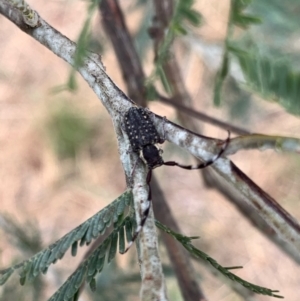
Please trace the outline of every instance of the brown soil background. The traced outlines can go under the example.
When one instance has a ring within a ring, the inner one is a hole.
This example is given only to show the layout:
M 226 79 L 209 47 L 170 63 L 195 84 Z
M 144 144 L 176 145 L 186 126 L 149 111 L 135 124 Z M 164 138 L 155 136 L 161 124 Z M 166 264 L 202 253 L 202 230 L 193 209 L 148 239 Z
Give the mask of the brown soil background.
M 71 69 L 68 65 L 4 18 L 0 17 L 0 198 L 1 212 L 9 214 L 22 223 L 28 219 L 34 220 L 42 234 L 44 246 L 59 238 L 109 203 L 124 191 L 125 183 L 110 119 L 101 103 L 81 78 L 77 76 L 79 90 L 73 94 L 66 92 L 51 94 L 50 89 L 66 82 Z M 198 173 L 164 167 L 155 171 L 167 196 L 174 215 L 179 221 L 183 234 L 202 237 L 197 243 L 198 247 L 226 266 L 241 265 L 245 268 L 236 273 L 254 283 L 274 289 L 279 289 L 287 301 L 297 301 L 300 291 L 300 267 L 243 219 L 233 206 L 213 190 L 206 190 Z M 242 170 L 271 195 L 296 218 L 300 218 L 299 202 L 300 188 L 299 158 L 295 155 L 265 151 L 248 151 L 237 154 L 231 158 Z M 94 142 L 99 152 L 96 159 L 90 156 L 87 149 L 78 154 L 75 166 L 76 176 L 69 176 L 71 162 L 58 160 L 51 148 L 44 129 L 51 111 L 62 103 L 76 107 L 87 118 L 97 121 L 99 125 L 99 136 Z M 86 6 L 84 2 L 49 2 L 31 1 L 32 5 L 46 21 L 72 40 L 76 40 L 85 18 Z M 258 108 L 251 118 L 251 123 L 246 125 L 253 132 L 300 137 L 300 120 L 286 113 L 279 106 L 256 99 Z M 188 88 L 200 109 L 213 116 L 229 119 L 225 108 L 214 108 L 212 104 L 211 91 L 207 84 L 206 70 L 199 57 L 183 52 L 179 44 L 178 51 L 186 61 L 182 66 Z M 205 39 L 221 43 L 226 29 L 228 1 L 197 1 L 197 6 L 207 20 L 199 32 Z M 198 264 L 194 264 L 201 275 L 202 286 L 209 300 L 222 301 L 242 300 L 221 281 L 215 279 Z M 103 61 L 111 78 L 126 92 L 117 61 L 109 43 L 107 43 Z M 2 232 L 0 243 L 0 269 L 7 267 L 19 252 L 9 243 L 10 239 Z M 82 251 L 75 259 L 66 258 L 53 268 L 63 270 L 63 280 L 72 272 L 83 255 Z M 127 20 L 130 31 L 135 32 L 142 16 L 139 10 L 133 11 L 126 5 Z M 175 110 L 154 102 L 150 107 L 155 112 L 176 121 Z M 173 150 L 170 144 L 164 143 L 165 155 L 178 161 L 191 161 L 187 155 Z M 204 135 L 222 138 L 226 136 L 226 131 L 208 126 L 202 126 Z M 51 294 L 58 284 L 53 271 L 42 277 L 50 284 L 47 296 Z M 173 300 L 180 300 L 175 283 L 169 280 L 168 287 Z M 128 261 L 119 255 L 117 260 L 126 272 Z M 98 15 L 92 24 L 96 32 L 101 31 Z M 255 300 L 271 300 L 271 297 L 255 296 Z M 152 53 L 147 60 L 151 63 Z M 135 256 L 133 251 L 128 257 Z

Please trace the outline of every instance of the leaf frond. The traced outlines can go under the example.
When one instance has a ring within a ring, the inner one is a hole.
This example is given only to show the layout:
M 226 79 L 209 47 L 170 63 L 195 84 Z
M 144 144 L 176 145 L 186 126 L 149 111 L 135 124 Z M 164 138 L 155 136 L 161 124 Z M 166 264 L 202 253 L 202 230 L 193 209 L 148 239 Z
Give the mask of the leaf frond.
M 39 252 L 27 260 L 13 266 L 4 270 L 0 270 L 0 285 L 3 285 L 15 271 L 21 269 L 19 273 L 20 275 L 20 282 L 22 286 L 26 281 L 30 281 L 41 273 L 46 273 L 49 266 L 62 258 L 67 250 L 71 247 L 71 255 L 76 256 L 78 245 L 78 241 L 80 241 L 80 246 L 87 245 L 94 239 L 103 234 L 108 226 L 112 223 L 118 223 L 119 217 L 123 215 L 124 211 L 130 204 L 132 200 L 132 196 L 131 191 L 127 191 L 110 204 L 80 225 L 55 242 L 45 249 Z M 115 256 L 112 249 L 110 257 L 111 259 Z
M 83 282 L 86 281 L 91 287 L 92 291 L 96 291 L 96 280 L 95 278 L 98 273 L 101 273 L 105 263 L 105 259 L 107 259 L 107 263 L 110 263 L 114 258 L 117 252 L 117 247 L 119 238 L 119 234 L 123 228 L 123 234 L 127 223 L 130 223 L 130 218 L 126 217 L 121 224 L 115 228 L 103 242 L 103 243 L 96 248 L 90 255 L 89 257 L 84 260 L 76 270 L 54 294 L 48 301 L 74 301 Z
M 254 25 L 259 24 L 262 22 L 260 18 L 258 16 L 249 14 L 245 12 L 249 5 L 251 4 L 252 0 L 246 0 L 248 1 L 242 0 L 232 0 L 231 11 L 230 16 L 230 22 L 233 25 L 246 29 L 251 25 Z
M 249 29 L 247 28 L 251 25 L 261 24 L 261 20 L 257 16 L 248 14 L 245 11 L 248 7 L 251 4 L 252 0 L 231 0 L 230 11 L 229 18 L 227 26 L 227 31 L 225 39 L 224 48 L 224 52 L 221 65 L 216 77 L 214 88 L 214 105 L 219 106 L 221 103 L 221 94 L 223 85 L 226 78 L 227 77 L 230 64 L 230 58 L 229 53 L 230 41 L 232 40 L 235 27 L 240 27 L 244 29 Z
M 151 87 L 155 80 L 160 80 L 166 93 L 171 95 L 173 91 L 168 79 L 165 73 L 164 69 L 164 65 L 170 57 L 170 49 L 176 37 L 186 35 L 190 32 L 190 28 L 186 25 L 190 25 L 196 27 L 200 27 L 202 20 L 202 15 L 196 10 L 193 7 L 195 0 L 178 0 L 174 9 L 173 15 L 169 22 L 168 27 L 163 29 L 166 34 L 164 36 L 159 46 L 157 51 L 157 55 L 155 63 L 155 69 L 150 76 L 146 82 L 146 87 Z
M 273 290 L 253 284 L 249 282 L 242 279 L 229 271 L 230 269 L 234 269 L 241 268 L 240 266 L 232 267 L 225 267 L 221 266 L 218 262 L 207 254 L 198 249 L 194 247 L 191 241 L 194 237 L 188 237 L 181 234 L 175 232 L 164 225 L 157 221 L 156 222 L 156 226 L 160 229 L 172 236 L 181 243 L 184 248 L 193 256 L 198 259 L 201 259 L 207 262 L 211 265 L 222 274 L 231 280 L 236 282 L 242 285 L 253 292 L 259 294 L 266 295 L 278 298 L 282 298 L 284 297 L 273 293 L 280 292 L 277 290 Z
M 285 59 L 278 59 L 261 55 L 258 51 L 254 50 L 250 52 L 246 52 L 231 46 L 230 50 L 233 55 L 238 59 L 243 73 L 246 80 L 246 84 L 252 91 L 257 93 L 264 98 L 276 102 L 283 107 L 290 113 L 296 115 L 300 115 L 300 72 L 294 71 L 290 63 Z

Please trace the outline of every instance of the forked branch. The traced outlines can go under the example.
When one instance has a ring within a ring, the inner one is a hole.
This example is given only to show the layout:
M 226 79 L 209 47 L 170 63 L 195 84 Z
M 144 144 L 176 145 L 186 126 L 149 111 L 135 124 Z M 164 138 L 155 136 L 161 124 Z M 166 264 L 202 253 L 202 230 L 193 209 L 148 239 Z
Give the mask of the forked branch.
M 300 252 L 300 226 L 281 206 L 240 171 L 228 159 L 220 158 L 213 166 L 214 170 L 244 196 L 245 200 L 258 210 L 259 214 L 270 224 L 283 239 L 291 244 Z M 115 84 L 106 73 L 99 55 L 89 52 L 82 65 L 77 67 L 78 71 L 90 86 L 110 114 L 113 121 L 117 136 L 120 156 L 127 178 L 129 180 L 134 160 L 133 155 L 128 154 L 129 143 L 128 138 L 124 133 L 122 126 L 124 116 L 133 103 Z M 69 64 L 74 66 L 74 59 L 77 49 L 76 44 L 60 33 L 43 20 L 37 13 L 38 26 L 33 28 L 28 26 L 24 21 L 23 17 L 24 11 L 16 10 L 9 1 L 0 0 L 0 13 L 5 16 L 22 30 L 31 36 Z M 158 116 L 153 116 L 153 120 L 160 135 L 165 135 L 166 139 L 175 144 L 182 147 L 203 161 L 207 161 L 218 153 L 218 144 L 222 141 L 198 135 L 182 128 L 168 121 L 164 121 Z M 149 218 L 143 230 L 145 236 L 141 235 L 140 246 L 145 257 L 140 258 L 142 275 L 153 272 L 156 276 L 155 284 L 162 301 L 167 299 L 164 284 L 160 261 L 158 255 L 156 236 L 153 219 Z M 146 180 L 146 167 L 142 164 L 138 164 L 132 180 L 137 216 L 137 223 L 139 223 L 148 195 Z M 26 5 L 26 13 L 30 8 Z

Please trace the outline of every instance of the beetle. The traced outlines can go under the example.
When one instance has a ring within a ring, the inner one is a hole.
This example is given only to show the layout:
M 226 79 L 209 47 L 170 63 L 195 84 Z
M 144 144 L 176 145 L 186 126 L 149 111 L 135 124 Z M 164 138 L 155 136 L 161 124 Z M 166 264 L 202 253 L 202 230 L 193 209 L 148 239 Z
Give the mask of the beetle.
M 162 157 L 162 151 L 157 144 L 163 144 L 165 140 L 159 134 L 155 126 L 150 117 L 148 110 L 140 107 L 131 107 L 126 113 L 124 119 L 124 127 L 129 139 L 131 145 L 132 151 L 139 155 L 139 156 L 148 167 L 148 172 L 146 180 L 148 187 L 148 206 L 144 212 L 141 220 L 132 238 L 124 252 L 125 254 L 137 238 L 143 227 L 148 217 L 151 204 L 151 192 L 150 185 L 152 173 L 152 170 L 163 165 L 172 166 L 177 166 L 184 169 L 191 170 L 205 168 L 212 164 L 223 154 L 229 143 L 230 139 L 230 132 L 228 132 L 228 136 L 218 154 L 213 158 L 197 165 L 185 165 L 172 161 L 165 162 Z

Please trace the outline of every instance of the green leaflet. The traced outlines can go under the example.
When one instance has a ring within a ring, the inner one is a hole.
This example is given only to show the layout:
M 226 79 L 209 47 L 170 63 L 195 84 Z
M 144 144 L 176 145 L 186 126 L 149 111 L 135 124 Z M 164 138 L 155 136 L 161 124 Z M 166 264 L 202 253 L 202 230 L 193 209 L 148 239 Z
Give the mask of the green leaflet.
M 188 34 L 191 30 L 192 26 L 196 27 L 200 26 L 202 21 L 202 17 L 200 13 L 193 8 L 194 0 L 177 0 L 174 9 L 173 15 L 169 21 L 168 27 L 163 29 L 165 32 L 165 34 L 157 50 L 157 56 L 155 62 L 155 69 L 152 74 L 148 79 L 146 84 L 148 88 L 147 90 L 151 90 L 153 91 L 152 87 L 155 80 L 159 79 L 166 93 L 170 95 L 173 93 L 172 89 L 172 85 L 167 77 L 165 72 L 164 65 L 170 57 L 170 49 L 172 45 L 175 38 L 181 36 Z M 153 93 L 148 93 L 149 99 L 153 97 Z
M 273 290 L 250 283 L 237 276 L 229 271 L 230 269 L 239 268 L 241 267 L 224 267 L 220 265 L 217 261 L 205 253 L 193 246 L 194 245 L 190 242 L 198 237 L 188 237 L 173 231 L 164 225 L 157 221 L 156 222 L 156 226 L 160 229 L 172 236 L 181 243 L 184 248 L 193 256 L 198 259 L 204 260 L 214 267 L 217 270 L 231 280 L 237 282 L 253 292 L 259 294 L 266 295 L 278 298 L 283 298 L 283 297 L 274 293 L 280 292 L 277 290 Z
M 123 215 L 124 211 L 130 204 L 132 199 L 132 195 L 131 191 L 127 191 L 110 204 L 83 223 L 71 231 L 47 248 L 39 252 L 27 260 L 4 270 L 0 270 L 0 285 L 3 285 L 15 271 L 21 269 L 19 273 L 20 275 L 20 282 L 23 286 L 27 280 L 30 281 L 41 273 L 47 272 L 49 265 L 55 263 L 57 260 L 62 258 L 67 250 L 72 246 L 72 250 L 71 252 L 73 256 L 77 253 L 78 242 L 79 240 L 81 245 L 90 243 L 92 239 L 94 239 L 103 234 L 107 226 L 116 221 L 119 221 L 119 216 Z M 112 249 L 110 257 L 112 259 L 114 254 Z M 123 207 L 123 213 L 121 210 Z M 103 222 L 104 218 L 106 222 Z
M 229 21 L 227 27 L 227 32 L 224 45 L 224 52 L 220 69 L 217 73 L 214 88 L 214 104 L 218 107 L 221 103 L 221 94 L 223 85 L 226 78 L 227 77 L 230 64 L 229 50 L 230 46 L 230 42 L 232 38 L 235 26 L 240 27 L 246 29 L 251 25 L 261 24 L 261 20 L 256 16 L 245 13 L 245 11 L 250 4 L 251 4 L 252 0 L 231 0 L 230 13 Z
M 106 257 L 108 264 L 115 256 L 117 251 L 118 239 L 120 230 L 124 228 L 126 224 L 130 219 L 128 216 L 122 223 L 119 227 L 115 228 L 104 241 L 104 242 L 93 251 L 88 258 L 84 260 L 76 270 L 66 281 L 59 289 L 48 301 L 70 301 L 76 298 L 79 289 L 85 280 L 89 284 L 92 290 L 96 290 L 96 283 L 95 276 L 102 271 Z
M 278 59 L 261 55 L 259 52 L 254 50 L 249 53 L 237 48 L 231 47 L 230 50 L 233 55 L 236 56 L 239 61 L 241 67 L 246 80 L 246 84 L 255 92 L 265 98 L 276 102 L 283 107 L 290 113 L 296 115 L 300 115 L 300 72 L 295 72 L 289 62 L 284 59 Z

